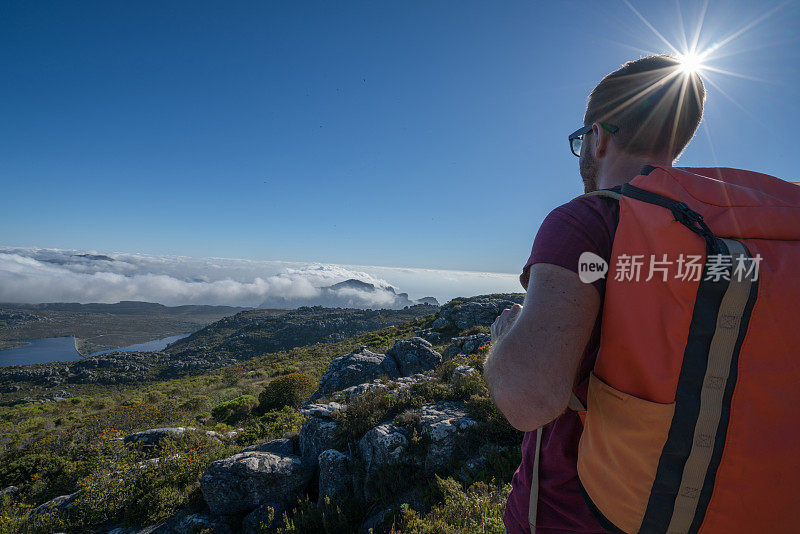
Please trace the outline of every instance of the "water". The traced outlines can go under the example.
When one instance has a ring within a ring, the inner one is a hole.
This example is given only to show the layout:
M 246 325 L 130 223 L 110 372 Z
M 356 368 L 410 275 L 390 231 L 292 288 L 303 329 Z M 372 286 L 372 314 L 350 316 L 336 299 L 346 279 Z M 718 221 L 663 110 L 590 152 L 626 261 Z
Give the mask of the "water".
M 4 350 L 0 350 L 0 366 L 25 365 L 58 361 L 74 361 L 82 358 L 75 348 L 75 339 L 71 337 L 58 337 L 54 338 L 43 338 L 27 340 L 27 345 Z
M 119 351 L 139 351 L 143 352 L 158 351 L 165 349 L 169 344 L 188 336 L 191 334 L 182 334 L 180 335 L 171 336 L 125 347 L 115 349 L 100 351 L 89 355 L 94 356 Z
M 74 361 L 82 358 L 75 348 L 75 339 L 71 337 L 59 337 L 55 338 L 42 338 L 26 340 L 29 344 L 9 349 L 0 350 L 0 366 L 26 365 L 59 361 Z M 146 352 L 163 350 L 168 344 L 188 336 L 190 334 L 182 334 L 115 349 L 100 351 L 89 355 L 94 356 L 119 351 L 139 351 Z

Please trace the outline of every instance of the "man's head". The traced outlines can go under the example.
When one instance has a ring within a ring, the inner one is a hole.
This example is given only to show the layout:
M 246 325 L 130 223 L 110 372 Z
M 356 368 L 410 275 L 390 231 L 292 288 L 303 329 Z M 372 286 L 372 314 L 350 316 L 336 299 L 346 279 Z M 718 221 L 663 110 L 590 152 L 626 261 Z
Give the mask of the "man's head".
M 593 128 L 584 135 L 580 156 L 580 169 L 586 191 L 597 190 L 599 181 L 605 182 L 602 187 L 610 187 L 610 180 L 622 183 L 636 175 L 610 177 L 609 173 L 620 174 L 639 167 L 644 163 L 671 164 L 682 152 L 694 134 L 702 118 L 706 90 L 698 74 L 685 72 L 677 59 L 664 55 L 656 55 L 632 61 L 604 77 L 591 93 L 584 117 L 584 124 Z

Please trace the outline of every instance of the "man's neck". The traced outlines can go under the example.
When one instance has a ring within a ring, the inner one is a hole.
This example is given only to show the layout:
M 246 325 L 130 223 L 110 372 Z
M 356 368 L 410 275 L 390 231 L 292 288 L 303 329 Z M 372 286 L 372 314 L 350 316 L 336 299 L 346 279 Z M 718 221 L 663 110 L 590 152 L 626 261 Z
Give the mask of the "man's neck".
M 598 188 L 603 189 L 617 186 L 626 183 L 640 174 L 642 167 L 646 165 L 652 165 L 671 166 L 672 162 L 668 158 L 647 156 L 628 156 L 628 157 L 616 159 L 616 161 L 608 167 L 603 167 L 598 174 L 597 181 Z

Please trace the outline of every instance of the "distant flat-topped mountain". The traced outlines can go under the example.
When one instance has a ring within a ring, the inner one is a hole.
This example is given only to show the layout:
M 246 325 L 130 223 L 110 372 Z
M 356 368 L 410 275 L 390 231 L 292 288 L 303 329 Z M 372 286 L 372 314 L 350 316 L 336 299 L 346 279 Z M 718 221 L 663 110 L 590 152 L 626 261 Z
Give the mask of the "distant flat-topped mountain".
M 371 283 L 356 279 L 349 279 L 332 285 L 318 288 L 315 294 L 307 296 L 289 297 L 270 297 L 261 304 L 261 308 L 291 309 L 306 306 L 321 306 L 331 308 L 384 309 L 400 309 L 418 304 L 440 305 L 434 297 L 427 297 L 417 300 L 410 299 L 407 293 L 399 293 L 391 286 L 377 286 Z

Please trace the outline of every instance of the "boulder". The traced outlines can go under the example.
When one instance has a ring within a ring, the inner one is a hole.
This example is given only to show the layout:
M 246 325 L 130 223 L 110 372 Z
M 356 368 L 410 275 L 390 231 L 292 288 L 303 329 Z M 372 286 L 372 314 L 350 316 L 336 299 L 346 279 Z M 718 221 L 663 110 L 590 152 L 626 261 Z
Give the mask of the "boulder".
M 453 338 L 451 344 L 443 352 L 443 360 L 448 360 L 460 354 L 472 354 L 476 352 L 479 347 L 491 341 L 491 334 L 475 334 L 473 335 Z
M 334 449 L 329 449 L 324 451 L 318 456 L 319 474 L 319 498 L 318 503 L 321 504 L 326 496 L 331 498 L 332 501 L 341 496 L 352 492 L 352 460 L 350 456 Z
M 252 451 L 234 455 L 211 463 L 207 468 L 200 480 L 201 490 L 212 514 L 217 515 L 230 515 L 249 512 L 262 505 L 282 508 L 300 494 L 309 482 L 312 472 L 301 460 L 298 456 L 290 455 L 282 456 L 267 452 L 256 452 Z
M 58 510 L 62 510 L 70 508 L 80 493 L 80 491 L 67 495 L 58 496 L 34 508 L 30 513 L 34 516 L 43 514 Z
M 333 360 L 321 378 L 319 388 L 312 396 L 312 401 L 340 390 L 385 376 L 392 378 L 401 376 L 394 359 L 384 354 L 376 354 L 362 347 L 353 352 Z
M 435 319 L 431 325 L 432 330 L 439 330 L 443 329 L 449 325 L 450 324 L 449 322 L 446 318 L 442 317 L 437 317 L 439 318 Z
M 424 466 L 427 471 L 434 471 L 446 467 L 451 457 L 458 453 L 463 441 L 459 439 L 459 434 L 477 423 L 467 416 L 466 407 L 461 403 L 443 401 L 423 405 L 420 411 L 420 431 L 431 439 L 425 458 Z
M 407 449 L 408 441 L 401 427 L 391 423 L 384 423 L 375 427 L 366 433 L 359 442 L 359 450 L 364 461 L 367 472 L 373 472 L 383 466 L 401 463 L 403 452 Z
M 155 534 L 196 534 L 202 532 L 212 532 L 215 534 L 233 534 L 231 529 L 223 520 L 200 513 L 191 513 L 185 510 L 173 516 L 160 526 L 152 531 Z M 135 529 L 129 533 L 121 529 L 120 534 L 144 534 L 151 531 Z
M 2 495 L 9 494 L 7 495 L 15 494 L 19 492 L 19 488 L 17 486 L 11 485 L 6 487 L 5 487 L 1 490 L 0 491 L 0 495 Z
M 295 454 L 293 440 L 286 438 L 279 438 L 265 443 L 259 444 L 251 445 L 242 449 L 239 453 L 250 452 L 267 452 L 281 456 L 287 456 Z
M 395 380 L 395 385 L 392 392 L 405 389 L 417 384 L 438 380 L 438 378 L 431 373 L 427 374 L 420 373 L 406 377 L 401 377 Z
M 438 343 L 441 339 L 441 333 L 437 332 L 432 328 L 427 328 L 415 332 L 415 336 L 422 338 L 431 343 Z
M 360 396 L 369 391 L 376 390 L 388 390 L 388 386 L 382 383 L 377 379 L 373 381 L 360 384 L 346 388 L 335 395 L 335 397 L 346 401 L 355 397 Z
M 266 528 L 275 527 L 280 523 L 282 514 L 285 510 L 283 506 L 277 508 L 266 505 L 261 505 L 246 515 L 242 521 L 242 532 L 246 534 L 263 532 L 262 526 L 266 526 Z
M 471 366 L 465 365 L 458 365 L 453 371 L 451 377 L 451 381 L 455 382 L 461 379 L 472 375 L 476 373 L 476 369 Z
M 324 404 L 309 404 L 303 407 L 300 411 L 301 414 L 310 417 L 321 417 L 330 418 L 335 413 L 339 411 L 343 411 L 347 409 L 347 405 L 336 402 L 331 402 Z
M 318 457 L 323 451 L 333 448 L 336 444 L 336 430 L 339 425 L 335 422 L 327 419 L 316 417 L 312 417 L 305 422 L 299 434 L 299 444 L 300 454 L 306 464 L 312 467 L 316 467 Z
M 440 317 L 453 324 L 460 330 L 468 329 L 474 326 L 490 326 L 505 308 L 510 308 L 516 303 L 522 304 L 524 300 L 524 294 L 517 295 L 506 295 L 502 298 L 496 298 L 485 296 L 475 297 L 455 305 L 443 308 L 440 312 Z
M 414 337 L 409 339 L 396 341 L 392 347 L 386 354 L 394 359 L 401 376 L 406 376 L 434 369 L 442 362 L 442 355 L 433 350 L 431 343 L 419 337 Z

